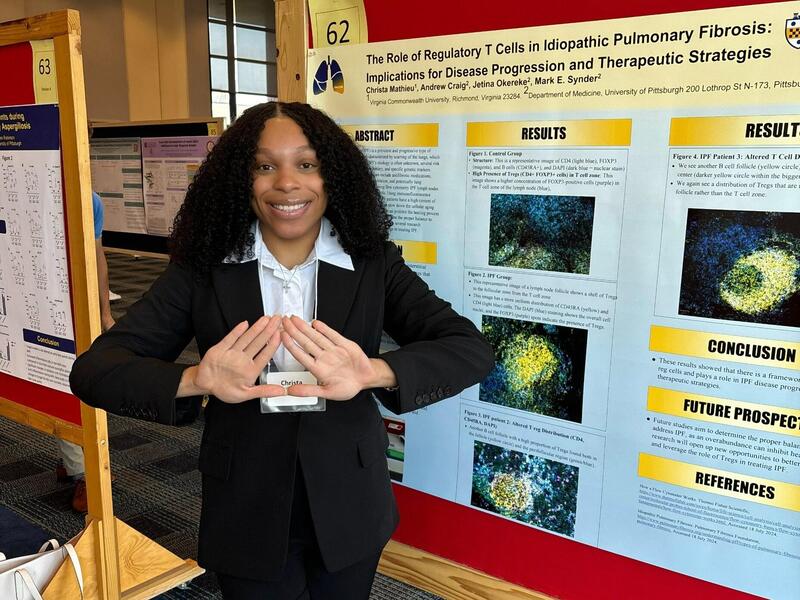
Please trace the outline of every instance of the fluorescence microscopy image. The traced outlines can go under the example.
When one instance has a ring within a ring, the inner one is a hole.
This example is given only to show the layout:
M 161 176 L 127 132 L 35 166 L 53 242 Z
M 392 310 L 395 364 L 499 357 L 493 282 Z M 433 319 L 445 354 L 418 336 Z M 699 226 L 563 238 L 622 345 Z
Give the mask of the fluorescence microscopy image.
M 579 468 L 556 461 L 499 447 L 485 442 L 475 441 L 474 445 L 471 505 L 538 527 L 574 538 L 577 499 Z
M 697 209 L 689 209 L 688 213 L 678 314 L 719 319 L 800 327 L 800 213 Z
M 582 422 L 583 389 L 587 340 L 588 334 L 587 330 L 488 316 L 482 316 L 482 332 L 494 349 L 496 359 L 495 366 L 479 387 L 479 400 L 491 403 L 576 422 Z
M 591 197 L 527 195 L 521 194 L 491 194 L 491 201 L 489 231 L 489 265 L 558 272 L 589 274 L 595 199 Z

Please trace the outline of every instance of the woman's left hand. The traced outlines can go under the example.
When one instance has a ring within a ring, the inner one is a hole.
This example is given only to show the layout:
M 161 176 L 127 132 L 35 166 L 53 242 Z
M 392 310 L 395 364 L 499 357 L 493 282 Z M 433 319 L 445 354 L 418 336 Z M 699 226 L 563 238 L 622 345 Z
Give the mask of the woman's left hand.
M 316 377 L 318 385 L 302 384 L 290 386 L 287 391 L 291 395 L 307 397 L 312 396 L 322 397 L 331 400 L 349 400 L 362 390 L 377 387 L 392 387 L 396 385 L 395 375 L 386 362 L 381 359 L 369 359 L 359 345 L 343 336 L 317 319 L 310 325 L 297 316 L 283 318 L 283 330 L 281 336 L 284 347 L 292 354 L 297 361 Z

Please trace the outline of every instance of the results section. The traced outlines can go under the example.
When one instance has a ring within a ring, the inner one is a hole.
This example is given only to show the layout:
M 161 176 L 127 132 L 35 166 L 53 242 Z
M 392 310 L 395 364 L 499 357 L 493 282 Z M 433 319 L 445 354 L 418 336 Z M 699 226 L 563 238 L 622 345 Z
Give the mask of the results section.
M 464 312 L 478 325 L 496 352 L 496 365 L 482 384 L 462 394 L 458 501 L 589 544 L 598 544 L 609 377 L 617 295 L 617 274 L 631 126 L 629 119 L 558 121 L 466 122 L 466 188 Z

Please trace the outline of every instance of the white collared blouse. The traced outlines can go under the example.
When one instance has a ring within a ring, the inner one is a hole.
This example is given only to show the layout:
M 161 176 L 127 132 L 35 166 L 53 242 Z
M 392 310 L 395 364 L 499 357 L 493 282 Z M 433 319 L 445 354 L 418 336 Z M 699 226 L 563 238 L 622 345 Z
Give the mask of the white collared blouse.
M 309 323 L 316 317 L 318 261 L 322 261 L 347 270 L 354 270 L 351 257 L 344 251 L 328 219 L 323 217 L 318 236 L 311 252 L 303 263 L 290 269 L 279 263 L 269 250 L 263 240 L 257 220 L 252 226 L 255 239 L 254 257 L 241 260 L 246 263 L 252 260 L 259 260 L 259 280 L 264 311 L 264 315 L 298 315 Z M 279 371 L 299 371 L 305 368 L 281 345 L 272 359 Z M 227 262 L 233 262 L 230 258 Z

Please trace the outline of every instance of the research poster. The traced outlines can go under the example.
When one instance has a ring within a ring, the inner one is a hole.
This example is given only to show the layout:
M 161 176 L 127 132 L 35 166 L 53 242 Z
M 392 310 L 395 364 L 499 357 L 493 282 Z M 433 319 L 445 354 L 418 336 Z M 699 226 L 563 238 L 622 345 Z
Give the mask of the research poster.
M 188 186 L 200 165 L 217 140 L 217 136 L 186 136 L 179 137 L 142 138 L 142 180 L 147 233 L 151 235 L 168 236 L 175 217 L 184 200 Z
M 410 265 L 442 296 L 473 321 L 494 347 L 497 362 L 487 379 L 457 397 L 400 417 L 383 412 L 390 439 L 388 458 L 394 479 L 404 485 L 549 533 L 743 591 L 775 599 L 796 598 L 800 583 L 800 74 L 800 3 L 791 2 L 697 12 L 310 50 L 308 98 L 339 121 L 366 152 L 394 222 L 392 236 Z
M 104 204 L 104 231 L 108 231 L 141 234 L 147 234 L 143 188 L 141 138 L 137 137 L 128 138 L 110 138 L 90 140 L 90 161 L 93 191 L 98 194 Z
M 57 105 L 42 104 L 0 108 L 0 372 L 69 393 L 68 376 L 75 358 L 75 346 L 69 289 L 59 137 L 59 118 Z

